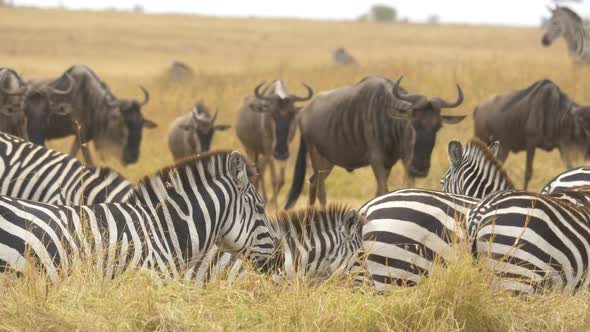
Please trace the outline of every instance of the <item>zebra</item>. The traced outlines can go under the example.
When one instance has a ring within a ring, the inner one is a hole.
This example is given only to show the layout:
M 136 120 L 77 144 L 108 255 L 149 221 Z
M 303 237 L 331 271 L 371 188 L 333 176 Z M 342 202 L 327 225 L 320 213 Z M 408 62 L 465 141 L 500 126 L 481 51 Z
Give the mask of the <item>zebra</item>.
M 488 147 L 478 139 L 474 138 L 463 147 L 459 141 L 453 140 L 448 144 L 448 152 L 450 167 L 441 180 L 442 190 L 450 193 L 464 195 L 476 198 L 481 199 L 494 192 L 502 190 L 507 190 L 515 188 L 513 183 L 503 168 L 502 164 L 496 157 L 499 147 L 499 141 L 493 143 Z
M 452 246 L 457 241 L 462 241 L 466 238 L 465 225 L 465 214 L 478 202 L 474 198 L 432 190 L 418 189 L 401 189 L 375 198 L 364 204 L 359 211 L 366 220 L 362 230 L 362 245 L 358 260 L 353 268 L 353 274 L 358 274 L 355 281 L 357 285 L 366 282 L 373 285 L 380 292 L 387 290 L 392 284 L 412 286 L 420 282 L 423 275 L 429 274 L 437 258 L 444 264 L 452 255 Z
M 578 167 L 566 171 L 558 175 L 549 181 L 542 189 L 542 193 L 546 194 L 556 192 L 560 192 L 574 187 L 585 186 L 590 185 L 590 167 L 586 166 Z
M 361 228 L 363 220 L 357 210 L 342 204 L 330 204 L 323 208 L 309 207 L 287 212 L 283 211 L 270 218 L 270 223 L 274 233 L 280 240 L 277 253 L 269 265 L 270 270 L 277 280 L 285 279 L 292 280 L 303 278 L 310 280 L 321 280 L 349 273 L 356 260 L 356 255 L 361 245 Z M 211 252 L 206 263 L 202 264 L 197 273 L 198 279 L 206 282 L 210 280 L 221 279 L 235 280 L 242 277 L 245 273 L 245 268 L 239 256 L 223 251 Z
M 65 271 L 81 259 L 89 257 L 96 262 L 98 271 L 111 278 L 128 267 L 148 268 L 156 277 L 170 277 L 191 280 L 199 263 L 213 245 L 218 244 L 224 250 L 242 255 L 251 260 L 256 268 L 261 268 L 271 259 L 276 248 L 276 239 L 266 217 L 264 203 L 252 184 L 255 173 L 254 169 L 240 152 L 219 151 L 195 156 L 144 178 L 133 190 L 134 203 L 105 203 L 94 205 L 73 207 L 33 202 L 0 195 L 0 270 L 24 271 L 31 260 L 53 281 L 59 280 L 60 271 Z
M 584 23 L 581 17 L 568 7 L 561 6 L 557 6 L 553 9 L 549 8 L 552 15 L 543 27 L 545 32 L 542 39 L 542 44 L 546 47 L 550 46 L 554 40 L 561 36 L 563 36 L 567 44 L 569 54 L 575 63 L 590 63 L 590 26 Z
M 587 288 L 590 283 L 588 272 L 590 265 L 590 187 L 582 187 L 575 190 L 552 194 L 541 194 L 515 191 L 511 190 L 494 193 L 481 200 L 467 215 L 468 231 L 473 242 L 472 250 L 473 256 L 480 260 L 486 268 L 494 271 L 497 277 L 496 284 L 502 289 L 519 293 L 531 294 L 550 288 L 563 288 L 571 291 L 581 288 Z
M 131 198 L 133 190 L 133 184 L 116 172 L 108 168 L 87 168 L 83 163 L 68 155 L 25 141 L 21 138 L 0 132 L 0 194 L 16 198 L 58 205 L 89 205 L 108 202 L 124 202 Z

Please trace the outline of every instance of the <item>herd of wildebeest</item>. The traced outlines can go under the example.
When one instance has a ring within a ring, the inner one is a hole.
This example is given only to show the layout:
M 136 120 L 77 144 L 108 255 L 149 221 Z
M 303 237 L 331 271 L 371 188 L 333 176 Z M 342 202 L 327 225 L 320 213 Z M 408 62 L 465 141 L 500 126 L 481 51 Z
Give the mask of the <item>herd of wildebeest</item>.
M 108 222 L 101 223 L 97 212 L 87 212 L 96 239 L 103 230 L 128 245 L 129 238 L 149 248 L 133 254 L 133 264 L 152 267 L 176 277 L 179 268 L 187 268 L 186 279 L 197 273 L 193 262 L 204 257 L 217 269 L 235 268 L 239 257 L 254 258 L 255 267 L 268 271 L 269 261 L 280 267 L 273 272 L 300 270 L 330 276 L 343 269 L 357 274 L 356 282 L 370 282 L 380 291 L 392 284 L 413 285 L 430 272 L 437 257 L 445 261 L 456 242 L 469 241 L 474 258 L 487 258 L 503 289 L 531 293 L 546 287 L 576 289 L 590 284 L 590 186 L 590 168 L 572 168 L 574 155 L 590 159 L 590 106 L 579 105 L 551 80 L 539 80 L 521 90 L 495 95 L 479 103 L 473 111 L 474 138 L 464 145 L 457 141 L 448 142 L 449 169 L 442 180 L 442 191 L 413 188 L 415 178 L 428 177 L 438 130 L 462 122 L 467 116 L 444 114 L 463 103 L 464 93 L 457 83 L 457 98 L 427 97 L 427 91 L 408 91 L 401 86 L 402 77 L 395 79 L 375 75 L 320 93 L 304 82 L 305 95 L 291 94 L 284 80 L 276 79 L 250 87 L 252 93 L 244 97 L 233 129 L 260 176 L 256 176 L 240 153 L 209 152 L 215 131 L 229 131 L 230 124 L 220 124 L 204 102 L 197 102 L 189 113 L 171 122 L 168 138 L 169 149 L 177 164 L 141 181 L 137 186 L 116 184 L 129 206 L 124 204 L 100 206 Z M 22 151 L 36 151 L 50 139 L 75 136 L 70 154 L 73 158 L 81 148 L 88 173 L 94 165 L 87 144 L 92 141 L 98 154 L 115 153 L 124 165 L 138 162 L 143 129 L 158 126 L 143 116 L 142 107 L 149 102 L 149 92 L 141 86 L 143 101 L 116 97 L 94 71 L 85 65 L 74 65 L 55 79 L 26 81 L 14 69 L 0 68 L 0 131 L 14 136 L 0 139 L 4 158 L 0 188 L 24 195 L 21 189 L 2 182 L 14 176 L 35 158 Z M 325 181 L 335 165 L 350 171 L 370 165 L 377 183 L 376 196 L 358 209 L 328 204 Z M 293 180 L 284 209 L 292 209 L 303 189 L 309 167 L 309 207 L 290 214 L 278 212 L 274 226 L 266 224 L 265 200 L 277 208 L 279 191 L 284 186 L 289 147 L 298 132 L 300 139 L 294 165 Z M 542 193 L 525 192 L 532 177 L 533 157 L 537 148 L 550 151 L 557 147 L 567 170 L 547 184 Z M 0 195 L 0 245 L 4 240 L 2 231 L 11 232 L 2 222 L 29 225 L 27 221 L 13 221 L 2 209 L 10 210 L 15 219 L 44 209 L 30 203 L 12 203 L 11 199 Z M 517 191 L 502 166 L 510 152 L 526 151 L 524 191 Z M 25 238 L 22 245 L 0 247 L 0 263 L 17 267 L 28 243 Z M 407 189 L 389 192 L 387 182 L 393 166 L 400 160 L 404 166 Z M 337 65 L 359 65 L 342 47 L 332 53 Z M 184 63 L 173 63 L 174 79 L 196 75 Z M 63 260 L 65 251 L 55 250 L 38 256 L 49 271 L 53 263 L 42 258 L 48 255 Z M 269 170 L 272 194 L 267 195 L 263 175 Z M 138 219 L 144 229 L 133 226 L 135 209 L 143 211 Z M 52 202 L 73 201 L 64 194 L 56 194 Z M 243 202 L 234 207 L 232 200 L 243 195 Z M 26 146 L 13 135 L 35 144 Z M 46 232 L 60 228 L 43 224 Z M 63 236 L 78 245 L 62 228 Z M 211 255 L 221 249 L 215 261 Z M 103 183 L 97 191 L 111 184 Z

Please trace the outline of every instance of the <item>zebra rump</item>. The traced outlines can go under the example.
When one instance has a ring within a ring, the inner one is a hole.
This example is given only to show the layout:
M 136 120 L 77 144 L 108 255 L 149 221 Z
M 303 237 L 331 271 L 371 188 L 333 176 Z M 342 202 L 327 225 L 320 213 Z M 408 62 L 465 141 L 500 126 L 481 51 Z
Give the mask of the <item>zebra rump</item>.
M 375 198 L 365 204 L 360 210 L 361 215 L 365 216 L 366 222 L 362 230 L 362 256 L 355 269 L 364 264 L 366 274 L 361 271 L 356 281 L 358 283 L 370 280 L 378 291 L 384 291 L 393 284 L 402 285 L 416 285 L 423 275 L 427 275 L 431 270 L 436 259 L 440 259 L 443 265 L 450 258 L 453 243 L 465 239 L 465 216 L 469 209 L 476 204 L 477 200 L 469 197 L 430 190 L 414 189 L 402 189 Z
M 558 175 L 552 179 L 543 187 L 542 192 L 544 194 L 559 192 L 570 189 L 575 187 L 586 186 L 590 185 L 590 167 L 586 166 L 581 167 L 573 168 Z

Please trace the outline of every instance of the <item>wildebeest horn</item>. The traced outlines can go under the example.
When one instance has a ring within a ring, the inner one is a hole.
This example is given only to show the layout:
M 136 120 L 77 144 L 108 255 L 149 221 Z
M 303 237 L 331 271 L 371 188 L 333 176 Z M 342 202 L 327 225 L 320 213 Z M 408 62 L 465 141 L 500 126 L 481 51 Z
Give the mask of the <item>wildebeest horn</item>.
M 437 97 L 433 97 L 431 100 L 432 105 L 437 108 L 453 108 L 458 106 L 463 102 L 463 98 L 464 98 L 462 90 L 459 84 L 456 84 L 458 92 L 458 96 L 457 100 L 453 103 L 446 101 L 441 98 Z
M 2 92 L 6 95 L 16 96 L 17 95 L 21 95 L 25 93 L 27 89 L 26 85 L 15 90 L 9 90 L 4 87 L 1 87 Z
M 68 79 L 69 85 L 67 89 L 65 90 L 60 90 L 55 88 L 51 88 L 51 92 L 54 94 L 61 95 L 66 95 L 72 92 L 73 88 L 74 88 L 75 82 L 73 78 L 69 73 L 65 73 L 65 77 Z
M 140 101 L 140 106 L 144 106 L 145 105 L 149 102 L 149 97 L 150 99 L 149 93 L 143 86 L 139 86 L 139 87 L 142 91 L 144 95 L 144 99 L 141 103 Z
M 272 101 L 276 100 L 277 96 L 270 96 L 272 97 L 267 96 L 263 96 L 259 91 L 262 86 L 267 82 L 265 81 L 263 81 L 257 85 L 254 90 L 255 97 L 264 100 Z
M 308 94 L 306 97 L 301 97 L 293 95 L 290 95 L 289 98 L 294 102 L 301 102 L 309 100 L 313 97 L 314 92 L 312 88 L 304 82 L 301 83 L 306 87 Z
M 404 101 L 408 102 L 412 104 L 412 106 L 420 104 L 428 100 L 425 96 L 417 94 L 411 94 L 401 95 L 399 92 L 399 85 L 401 81 L 403 78 L 403 76 L 399 76 L 401 77 L 395 82 L 393 89 L 393 93 L 395 97 L 403 101 Z

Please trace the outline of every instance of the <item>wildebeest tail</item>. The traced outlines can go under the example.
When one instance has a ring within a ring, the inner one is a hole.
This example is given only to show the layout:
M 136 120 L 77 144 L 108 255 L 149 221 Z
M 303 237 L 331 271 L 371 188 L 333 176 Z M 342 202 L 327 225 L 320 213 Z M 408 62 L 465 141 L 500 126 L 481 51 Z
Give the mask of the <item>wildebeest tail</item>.
M 305 141 L 304 140 L 303 135 L 301 135 L 299 148 L 295 165 L 293 180 L 293 182 L 289 192 L 287 202 L 285 206 L 285 210 L 291 208 L 296 202 L 301 193 L 303 186 L 305 177 L 306 167 L 306 154 L 307 154 Z

